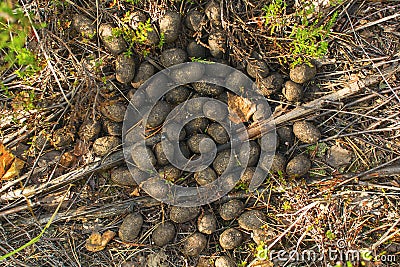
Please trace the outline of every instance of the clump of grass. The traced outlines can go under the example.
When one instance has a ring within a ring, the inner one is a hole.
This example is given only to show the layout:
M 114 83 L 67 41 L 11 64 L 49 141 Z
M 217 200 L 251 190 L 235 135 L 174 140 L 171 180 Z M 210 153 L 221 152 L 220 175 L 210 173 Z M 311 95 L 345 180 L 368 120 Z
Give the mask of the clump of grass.
M 0 72 L 3 72 L 14 67 L 20 68 L 14 72 L 22 78 L 31 76 L 42 69 L 40 62 L 35 54 L 25 47 L 28 37 L 32 30 L 32 27 L 43 27 L 46 25 L 31 25 L 29 17 L 25 15 L 23 9 L 17 6 L 13 7 L 8 1 L 0 3 L 0 49 L 3 55 L 3 59 L 0 68 Z

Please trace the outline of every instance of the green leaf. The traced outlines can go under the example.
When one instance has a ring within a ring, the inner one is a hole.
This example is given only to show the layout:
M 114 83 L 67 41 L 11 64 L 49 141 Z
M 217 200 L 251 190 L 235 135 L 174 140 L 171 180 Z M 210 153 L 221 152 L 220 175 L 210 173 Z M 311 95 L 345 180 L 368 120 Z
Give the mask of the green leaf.
M 327 238 L 330 240 L 334 240 L 336 237 L 336 235 L 330 230 L 329 229 L 326 233 Z
M 373 258 L 372 252 L 368 249 L 367 248 L 363 248 L 359 250 L 361 258 L 364 260 L 369 261 L 371 261 Z

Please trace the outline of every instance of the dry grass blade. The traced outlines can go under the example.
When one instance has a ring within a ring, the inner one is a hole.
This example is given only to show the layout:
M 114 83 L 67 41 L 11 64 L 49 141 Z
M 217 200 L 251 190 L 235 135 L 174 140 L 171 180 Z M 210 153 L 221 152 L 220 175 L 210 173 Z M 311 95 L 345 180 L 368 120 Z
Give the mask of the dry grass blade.
M 354 31 L 359 31 L 372 26 L 380 24 L 380 23 L 400 17 L 400 14 L 392 14 L 394 15 L 387 16 L 378 20 L 371 22 L 365 24 L 361 26 L 355 28 Z
M 39 235 L 32 239 L 28 242 L 22 246 L 0 257 L 0 261 L 6 260 L 7 258 L 11 257 L 15 254 L 32 245 L 39 241 L 40 239 L 46 231 L 49 228 L 57 214 L 64 200 L 64 198 L 63 197 L 54 212 L 48 220 L 45 226 L 42 230 Z M 63 196 L 65 197 L 68 193 L 71 188 L 71 185 L 66 192 L 67 193 Z
M 381 237 L 377 242 L 372 245 L 372 248 L 375 249 L 380 245 L 385 242 L 389 240 L 394 236 L 400 232 L 400 229 L 398 229 L 392 233 L 391 233 L 400 222 L 400 218 L 396 220 L 391 227 L 387 230 L 385 234 L 381 236 Z

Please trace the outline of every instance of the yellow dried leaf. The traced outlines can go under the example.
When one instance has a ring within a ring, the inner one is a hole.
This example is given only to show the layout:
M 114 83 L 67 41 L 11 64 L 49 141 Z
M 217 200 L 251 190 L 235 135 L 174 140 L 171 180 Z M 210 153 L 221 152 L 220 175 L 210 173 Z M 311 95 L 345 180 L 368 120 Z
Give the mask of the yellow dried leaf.
M 252 103 L 249 99 L 236 95 L 228 93 L 228 100 L 229 118 L 232 122 L 236 123 L 247 122 L 254 113 L 256 110 L 256 104 Z
M 24 166 L 24 161 L 21 160 L 17 158 L 15 158 L 10 167 L 3 176 L 2 179 L 5 180 L 10 180 L 18 176 L 21 170 Z
M 14 178 L 18 176 L 21 170 L 24 166 L 24 162 L 21 160 L 17 158 L 10 152 L 6 149 L 2 143 L 0 143 L 0 180 L 9 180 Z
M 140 196 L 140 192 L 139 187 L 136 187 L 130 194 L 131 197 L 136 197 Z
M 86 242 L 85 246 L 88 251 L 95 252 L 100 251 L 104 249 L 108 243 L 110 241 L 115 237 L 116 233 L 112 231 L 108 230 L 102 235 L 98 232 L 93 232 L 86 241 Z
M 14 158 L 12 154 L 8 153 L 2 143 L 0 143 L 0 177 L 4 177 L 3 176 L 6 172 L 6 171 L 10 166 Z

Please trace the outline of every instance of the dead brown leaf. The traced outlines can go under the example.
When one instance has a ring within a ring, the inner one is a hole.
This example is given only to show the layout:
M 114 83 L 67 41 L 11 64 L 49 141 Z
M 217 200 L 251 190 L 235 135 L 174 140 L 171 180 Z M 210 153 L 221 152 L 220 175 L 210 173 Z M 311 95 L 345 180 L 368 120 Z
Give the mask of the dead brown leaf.
M 228 100 L 229 118 L 232 122 L 236 123 L 247 122 L 254 113 L 256 110 L 256 104 L 252 103 L 249 99 L 236 95 L 228 93 Z
M 93 252 L 97 252 L 103 250 L 108 243 L 110 241 L 115 237 L 116 233 L 112 231 L 108 230 L 102 235 L 98 232 L 93 232 L 86 241 L 86 242 L 85 246 L 87 250 Z
M 77 159 L 75 155 L 71 152 L 69 151 L 62 154 L 60 161 L 60 165 L 64 168 L 68 168 L 72 166 L 76 163 Z
M 2 143 L 0 143 L 0 180 L 10 180 L 18 176 L 21 170 L 24 166 L 24 161 L 21 160 L 15 157 L 11 152 L 6 149 Z
M 138 88 L 139 88 L 142 83 L 143 82 L 132 82 L 131 84 L 133 88 L 137 89 Z
M 1 142 L 0 144 L 0 177 L 4 177 L 3 176 L 6 172 L 6 171 L 10 166 L 13 160 L 13 155 L 7 152 L 3 144 Z
M 74 148 L 73 152 L 74 156 L 79 157 L 88 153 L 89 151 L 89 144 L 83 141 L 78 139 L 74 147 Z
M 131 197 L 136 197 L 140 196 L 140 192 L 139 187 L 136 187 L 130 194 Z

